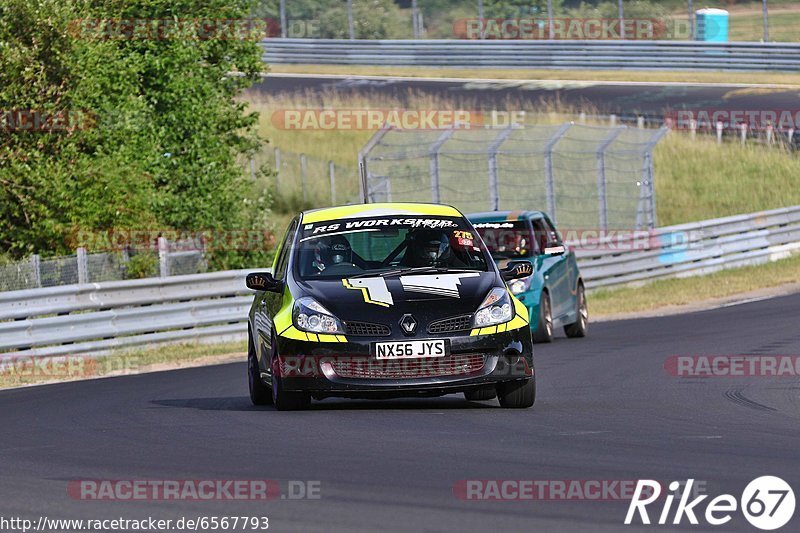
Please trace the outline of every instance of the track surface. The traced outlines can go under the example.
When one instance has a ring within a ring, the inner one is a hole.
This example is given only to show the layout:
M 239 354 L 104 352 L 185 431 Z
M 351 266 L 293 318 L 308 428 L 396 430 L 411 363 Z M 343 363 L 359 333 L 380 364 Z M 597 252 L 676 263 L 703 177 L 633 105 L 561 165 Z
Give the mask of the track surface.
M 624 502 L 551 501 L 535 502 L 462 501 L 452 496 L 453 483 L 466 479 L 613 479 L 704 480 L 712 497 L 727 491 L 738 497 L 747 483 L 760 475 L 778 475 L 800 490 L 800 380 L 793 378 L 674 378 L 662 368 L 666 358 L 676 354 L 800 354 L 799 294 L 687 315 L 594 324 L 587 339 L 562 339 L 536 348 L 539 397 L 533 410 L 512 411 L 499 408 L 496 402 L 468 403 L 459 396 L 376 402 L 331 399 L 314 403 L 313 411 L 290 413 L 252 407 L 247 400 L 244 363 L 0 392 L 0 515 L 30 517 L 127 518 L 226 515 L 268 515 L 274 531 L 583 531 L 678 530 L 755 531 L 738 512 L 727 526 L 655 526 L 634 528 L 622 526 L 627 506 Z M 66 494 L 67 481 L 77 479 L 261 479 L 321 481 L 321 500 L 254 502 L 89 502 L 72 500 Z M 782 531 L 798 531 L 800 510 Z
M 275 96 L 308 93 L 317 95 L 326 91 L 341 93 L 378 94 L 403 100 L 413 93 L 452 98 L 466 103 L 479 102 L 482 107 L 493 106 L 513 108 L 514 103 L 533 105 L 543 102 L 559 102 L 563 105 L 622 115 L 663 115 L 666 110 L 690 109 L 746 111 L 751 110 L 800 110 L 800 90 L 796 88 L 760 88 L 751 86 L 710 84 L 624 83 L 573 81 L 546 81 L 505 80 L 501 81 L 416 79 L 384 77 L 324 76 L 279 74 L 269 75 L 251 89 L 251 93 L 269 94 Z M 752 82 L 758 83 L 756 74 Z

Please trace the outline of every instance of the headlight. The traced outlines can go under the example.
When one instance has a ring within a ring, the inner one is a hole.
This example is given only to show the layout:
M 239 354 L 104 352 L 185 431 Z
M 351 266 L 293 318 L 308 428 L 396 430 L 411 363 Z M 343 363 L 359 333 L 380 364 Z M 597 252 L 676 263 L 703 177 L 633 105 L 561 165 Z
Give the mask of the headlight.
M 514 315 L 513 307 L 508 293 L 505 289 L 499 288 L 493 288 L 485 299 L 476 313 L 474 319 L 474 327 L 483 327 L 500 324 L 510 321 Z
M 341 321 L 315 300 L 310 297 L 303 297 L 296 300 L 293 309 L 293 319 L 295 327 L 305 332 L 335 334 L 339 333 L 343 335 L 344 331 Z
M 508 285 L 511 292 L 516 295 L 527 291 L 530 287 L 533 277 L 534 276 L 529 276 L 524 278 L 518 279 L 511 281 Z

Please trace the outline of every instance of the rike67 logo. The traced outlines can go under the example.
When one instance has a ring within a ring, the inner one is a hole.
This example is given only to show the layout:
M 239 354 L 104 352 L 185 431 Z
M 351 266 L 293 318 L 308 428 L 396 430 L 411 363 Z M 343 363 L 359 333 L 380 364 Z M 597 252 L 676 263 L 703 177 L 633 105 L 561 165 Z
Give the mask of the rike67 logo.
M 687 480 L 685 490 L 681 490 L 682 483 L 674 481 L 669 484 L 669 492 L 665 497 L 661 511 L 656 523 L 662 525 L 669 523 L 678 526 L 685 517 L 689 523 L 695 525 L 699 524 L 698 515 L 711 525 L 718 526 L 730 522 L 738 508 L 752 526 L 762 530 L 775 530 L 787 524 L 792 518 L 795 508 L 795 496 L 791 486 L 782 479 L 774 476 L 762 476 L 751 481 L 744 490 L 739 500 L 729 494 L 719 495 L 707 502 L 704 513 L 700 511 L 700 505 L 709 495 L 700 495 L 691 500 L 693 479 Z M 657 501 L 662 495 L 662 485 L 656 480 L 638 480 L 624 523 L 628 525 L 632 524 L 637 511 L 642 524 L 649 525 L 651 521 L 647 507 Z M 670 523 L 669 520 L 676 494 L 680 497 Z

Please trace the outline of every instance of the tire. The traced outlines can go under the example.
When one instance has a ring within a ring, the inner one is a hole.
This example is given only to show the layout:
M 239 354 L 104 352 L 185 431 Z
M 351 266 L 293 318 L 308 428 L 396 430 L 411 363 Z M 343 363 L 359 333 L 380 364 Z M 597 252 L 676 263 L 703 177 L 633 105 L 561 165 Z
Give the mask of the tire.
M 485 388 L 477 389 L 469 391 L 465 391 L 464 395 L 467 401 L 486 401 L 494 399 L 497 395 L 496 389 L 493 387 L 487 387 Z
M 539 307 L 539 313 L 537 327 L 533 334 L 534 343 L 550 343 L 553 338 L 553 330 L 552 309 L 548 291 L 543 291 L 540 298 Z
M 282 411 L 304 410 L 310 408 L 311 399 L 310 394 L 304 392 L 286 391 L 283 389 L 278 360 L 277 348 L 277 342 L 273 339 L 273 347 L 271 360 L 272 368 L 272 372 L 271 399 L 277 410 Z
M 536 393 L 535 378 L 531 378 L 523 381 L 517 381 L 502 383 L 497 386 L 497 393 L 500 405 L 504 408 L 529 408 L 533 406 L 535 402 Z
M 259 406 L 272 404 L 272 394 L 270 389 L 265 385 L 261 379 L 252 336 L 248 333 L 248 379 L 250 399 L 253 405 Z
M 585 337 L 588 331 L 588 309 L 586 301 L 584 285 L 581 282 L 578 286 L 576 307 L 577 305 L 577 314 L 578 320 L 574 323 L 564 326 L 564 331 L 568 338 L 580 338 Z

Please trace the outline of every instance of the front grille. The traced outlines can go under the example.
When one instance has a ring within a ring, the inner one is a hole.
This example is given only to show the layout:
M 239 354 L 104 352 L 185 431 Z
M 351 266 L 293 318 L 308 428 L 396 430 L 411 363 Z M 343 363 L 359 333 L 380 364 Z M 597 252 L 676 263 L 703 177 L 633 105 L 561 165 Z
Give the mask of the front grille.
M 345 322 L 345 329 L 347 334 L 355 336 L 389 336 L 391 333 L 391 328 L 386 325 L 362 322 Z
M 435 358 L 403 359 L 349 359 L 337 360 L 332 362 L 333 369 L 337 375 L 344 378 L 367 379 L 405 379 L 465 375 L 480 371 L 485 363 L 486 355 L 469 354 L 467 355 L 453 355 Z
M 444 333 L 460 331 L 471 329 L 472 319 L 472 315 L 463 315 L 435 321 L 429 324 L 427 331 L 432 334 Z

